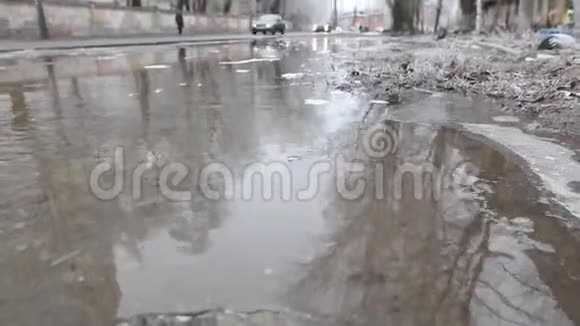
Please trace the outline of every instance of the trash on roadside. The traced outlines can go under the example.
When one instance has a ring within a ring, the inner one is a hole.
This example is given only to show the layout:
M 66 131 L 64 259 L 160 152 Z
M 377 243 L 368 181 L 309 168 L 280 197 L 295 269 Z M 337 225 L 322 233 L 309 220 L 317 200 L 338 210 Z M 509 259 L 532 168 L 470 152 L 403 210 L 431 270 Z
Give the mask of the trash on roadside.
M 51 264 L 51 267 L 54 267 L 63 263 L 75 257 L 81 253 L 81 250 L 76 250 L 72 252 L 60 257 L 60 258 L 53 260 Z
M 539 50 L 552 50 L 559 49 L 574 48 L 576 45 L 576 39 L 572 36 L 565 34 L 554 34 L 548 36 L 542 40 L 538 47 Z
M 320 106 L 328 104 L 328 101 L 319 99 L 306 99 L 305 101 L 305 105 Z
M 285 73 L 287 74 L 282 74 L 281 77 L 282 79 L 291 80 L 300 79 L 304 78 L 305 74 L 303 73 Z

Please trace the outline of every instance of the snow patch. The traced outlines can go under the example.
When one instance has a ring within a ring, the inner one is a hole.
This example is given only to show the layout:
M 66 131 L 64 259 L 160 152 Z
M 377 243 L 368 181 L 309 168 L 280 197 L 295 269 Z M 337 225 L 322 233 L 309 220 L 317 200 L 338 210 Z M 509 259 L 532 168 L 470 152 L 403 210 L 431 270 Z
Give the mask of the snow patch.
M 285 73 L 287 74 L 282 74 L 281 77 L 282 79 L 291 80 L 301 79 L 305 77 L 305 74 L 303 73 Z
M 516 117 L 512 116 L 495 116 L 491 118 L 493 119 L 492 120 L 497 122 L 510 123 L 510 122 L 515 123 L 520 121 L 520 119 Z
M 144 66 L 144 68 L 149 70 L 160 69 L 167 69 L 171 67 L 168 65 L 146 65 L 148 66 Z
M 553 194 L 556 201 L 578 218 L 580 218 L 580 194 L 573 192 L 568 186 L 569 180 L 580 177 L 580 163 L 573 159 L 575 152 L 560 145 L 536 137 L 525 133 L 517 128 L 491 125 L 463 124 L 467 131 L 481 135 L 499 143 L 509 149 L 515 154 L 524 159 L 532 170 L 539 176 L 545 188 Z M 554 159 L 559 163 L 554 165 Z
M 322 106 L 328 104 L 329 102 L 325 100 L 319 99 L 306 99 L 305 101 L 305 105 L 320 106 Z

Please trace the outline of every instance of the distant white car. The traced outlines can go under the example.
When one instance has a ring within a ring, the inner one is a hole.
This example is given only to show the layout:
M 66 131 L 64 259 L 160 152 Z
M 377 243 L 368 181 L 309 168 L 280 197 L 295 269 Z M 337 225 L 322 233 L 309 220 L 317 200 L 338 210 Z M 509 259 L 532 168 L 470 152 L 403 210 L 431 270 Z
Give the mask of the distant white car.
M 330 24 L 314 24 L 312 28 L 312 32 L 318 33 L 321 32 L 329 33 L 332 29 Z

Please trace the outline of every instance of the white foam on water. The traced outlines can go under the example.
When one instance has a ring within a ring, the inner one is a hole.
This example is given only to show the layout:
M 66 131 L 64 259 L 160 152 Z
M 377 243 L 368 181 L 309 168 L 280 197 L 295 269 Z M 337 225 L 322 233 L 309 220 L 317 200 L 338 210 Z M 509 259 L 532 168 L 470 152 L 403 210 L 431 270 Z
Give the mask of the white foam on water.
M 271 62 L 280 61 L 280 58 L 252 58 L 252 59 L 237 61 L 224 61 L 220 62 L 220 65 L 239 65 L 252 63 L 263 62 Z
M 247 69 L 237 69 L 236 72 L 239 73 L 248 73 L 251 71 Z
M 549 141 L 538 138 L 532 135 L 527 134 L 517 128 L 489 125 L 467 124 L 462 124 L 466 129 L 472 133 L 479 134 L 504 146 L 525 160 L 533 171 L 539 176 L 545 188 L 554 194 L 554 199 L 576 217 L 580 218 L 580 194 L 573 192 L 568 184 L 573 181 L 580 181 L 580 163 L 573 159 L 575 152 L 569 149 Z

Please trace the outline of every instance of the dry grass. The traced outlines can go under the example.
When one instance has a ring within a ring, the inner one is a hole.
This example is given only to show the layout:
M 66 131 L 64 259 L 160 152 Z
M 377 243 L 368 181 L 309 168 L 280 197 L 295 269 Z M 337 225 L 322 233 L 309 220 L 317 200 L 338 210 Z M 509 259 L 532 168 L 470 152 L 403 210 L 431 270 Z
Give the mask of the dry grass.
M 373 57 L 367 55 L 365 60 L 346 62 L 344 67 L 357 72 L 357 78 L 366 89 L 378 96 L 395 93 L 410 89 L 424 89 L 433 91 L 461 93 L 467 96 L 485 96 L 494 99 L 507 109 L 519 114 L 534 116 L 551 114 L 573 110 L 580 120 L 580 79 L 580 62 L 572 52 L 548 53 L 537 54 L 533 49 L 535 39 L 528 37 L 520 42 L 520 48 L 514 48 L 511 42 L 516 42 L 508 38 L 506 42 L 496 48 L 483 48 L 479 43 L 461 40 L 451 40 L 435 44 L 431 43 L 428 49 L 417 49 L 395 53 L 379 53 Z M 503 46 L 510 46 L 510 52 L 500 51 Z

